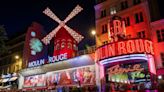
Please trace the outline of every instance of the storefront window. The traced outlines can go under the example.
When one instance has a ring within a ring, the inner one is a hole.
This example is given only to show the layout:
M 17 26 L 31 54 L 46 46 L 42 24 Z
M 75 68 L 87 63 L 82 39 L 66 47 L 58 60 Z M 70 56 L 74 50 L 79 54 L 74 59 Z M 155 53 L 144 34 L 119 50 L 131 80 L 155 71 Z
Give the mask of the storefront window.
M 137 90 L 141 90 L 143 87 L 147 88 L 143 85 L 145 84 L 149 82 L 150 82 L 150 76 L 147 63 L 146 61 L 142 61 L 138 62 L 135 62 L 131 63 L 133 62 L 128 63 L 114 64 L 109 65 L 107 69 L 106 67 L 106 75 L 107 73 L 106 78 L 107 76 L 106 81 L 107 85 L 109 83 L 111 87 L 114 90 L 120 91 L 121 90 L 126 90 L 130 88 Z

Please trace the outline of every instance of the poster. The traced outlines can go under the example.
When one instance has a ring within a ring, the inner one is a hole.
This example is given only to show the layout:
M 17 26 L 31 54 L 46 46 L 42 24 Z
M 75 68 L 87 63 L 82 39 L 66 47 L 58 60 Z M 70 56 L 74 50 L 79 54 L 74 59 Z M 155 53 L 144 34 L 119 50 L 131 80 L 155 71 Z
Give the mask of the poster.
M 45 79 L 45 75 L 43 74 L 41 75 L 37 75 L 25 77 L 24 83 L 24 87 L 36 87 L 45 86 L 46 85 L 45 82 L 46 84 Z
M 55 72 L 47 73 L 46 76 L 47 76 L 47 80 L 46 82 L 47 86 L 51 86 L 55 84 L 54 83 L 57 85 L 71 85 L 80 84 L 78 83 L 83 84 L 94 84 L 95 82 L 95 72 L 94 67 L 82 67 L 84 68 L 80 68 L 65 70 L 63 70 L 59 72 Z
M 39 75 L 37 75 L 25 77 L 24 82 L 24 87 L 33 87 L 48 86 L 52 86 L 56 85 L 56 86 L 73 85 L 88 85 L 93 84 L 94 86 L 95 82 L 95 67 L 93 66 L 88 66 L 84 67 L 76 68 L 71 69 L 63 70 L 53 72 L 49 72 L 45 74 Z
M 118 82 L 129 83 L 136 83 L 145 82 L 150 80 L 150 75 L 148 71 L 148 67 L 147 62 L 138 62 L 134 63 L 134 62 L 132 63 L 117 64 L 112 66 L 111 65 L 108 69 L 107 67 L 107 71 L 106 71 L 108 75 L 108 81 Z

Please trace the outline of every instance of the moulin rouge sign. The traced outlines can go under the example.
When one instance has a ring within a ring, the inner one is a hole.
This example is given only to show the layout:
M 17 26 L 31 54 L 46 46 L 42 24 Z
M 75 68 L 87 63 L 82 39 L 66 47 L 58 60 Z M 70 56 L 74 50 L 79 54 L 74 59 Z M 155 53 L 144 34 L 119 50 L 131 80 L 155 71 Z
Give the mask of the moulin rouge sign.
M 55 56 L 51 56 L 53 57 L 48 56 L 48 60 L 46 59 L 42 59 L 33 61 L 28 63 L 28 66 L 29 68 L 32 67 L 40 66 L 45 64 L 54 63 L 60 61 L 68 59 L 67 58 L 67 53 L 65 53 Z
M 132 40 L 118 41 L 120 42 L 111 43 L 97 49 L 95 55 L 96 55 L 95 58 L 96 56 L 96 61 L 99 61 L 107 58 L 116 56 L 129 54 L 142 53 L 154 54 L 152 41 L 151 41 L 144 39 L 130 39 Z

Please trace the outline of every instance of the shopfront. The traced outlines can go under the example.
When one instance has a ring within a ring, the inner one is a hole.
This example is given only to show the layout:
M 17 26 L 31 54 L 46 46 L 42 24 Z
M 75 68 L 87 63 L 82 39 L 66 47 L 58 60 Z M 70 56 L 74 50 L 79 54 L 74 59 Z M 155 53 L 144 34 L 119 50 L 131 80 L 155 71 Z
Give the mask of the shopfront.
M 63 61 L 55 63 L 47 64 L 39 67 L 29 68 L 22 70 L 20 73 L 21 76 L 19 80 L 19 88 L 27 91 L 28 90 L 55 90 L 53 89 L 62 90 L 66 89 L 68 90 L 74 88 L 76 88 L 88 86 L 92 86 L 96 85 L 95 78 L 95 68 L 93 56 L 94 54 L 90 55 L 84 55 L 70 59 Z M 22 82 L 23 80 L 23 84 Z
M 9 73 L 5 75 L 1 75 L 0 83 L 1 87 L 0 85 L 0 90 L 5 90 L 16 89 L 18 86 L 18 74 L 16 73 Z
M 154 82 L 156 73 L 153 55 L 154 54 L 153 49 L 152 42 L 148 40 L 144 39 L 129 39 L 131 40 L 126 40 L 120 41 L 113 43 L 108 44 L 97 49 L 96 52 L 96 58 L 97 66 L 99 66 L 99 68 L 97 74 L 99 74 L 100 80 L 100 81 L 96 83 L 102 84 L 101 85 L 101 90 L 116 90 L 120 91 L 127 90 L 134 90 L 151 89 Z

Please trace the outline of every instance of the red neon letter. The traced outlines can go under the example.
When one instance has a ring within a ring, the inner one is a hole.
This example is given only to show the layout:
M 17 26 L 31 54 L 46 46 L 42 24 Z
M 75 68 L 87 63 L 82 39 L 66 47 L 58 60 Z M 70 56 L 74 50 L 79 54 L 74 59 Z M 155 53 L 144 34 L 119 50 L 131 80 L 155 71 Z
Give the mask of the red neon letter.
M 140 40 L 135 40 L 136 47 L 136 51 L 139 52 L 139 53 L 144 52 L 144 44 L 142 39 L 138 39 Z
M 146 40 L 144 41 L 145 45 L 145 50 L 147 53 L 151 53 L 151 50 L 150 41 Z
M 125 42 L 118 42 L 118 53 L 119 55 L 124 54 L 128 53 L 126 51 L 125 45 Z
M 109 57 L 117 55 L 115 53 L 115 44 L 110 44 L 112 45 L 108 45 L 108 53 Z
M 132 40 L 127 41 L 127 45 L 126 43 L 127 49 L 127 53 L 134 53 L 135 52 L 135 48 L 134 41 Z
M 113 21 L 114 29 L 114 34 L 118 34 L 122 33 L 123 27 L 122 29 L 121 22 L 120 20 L 115 20 Z

